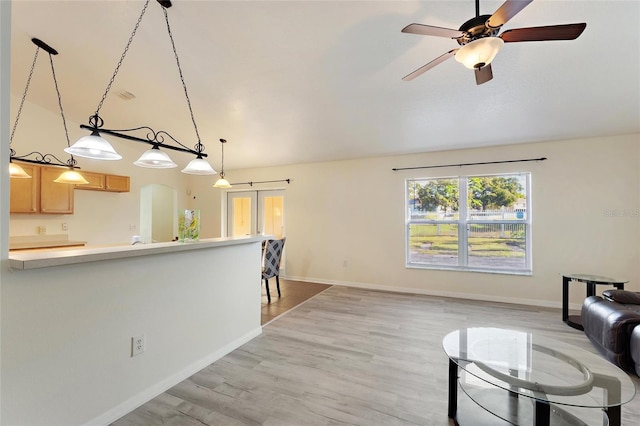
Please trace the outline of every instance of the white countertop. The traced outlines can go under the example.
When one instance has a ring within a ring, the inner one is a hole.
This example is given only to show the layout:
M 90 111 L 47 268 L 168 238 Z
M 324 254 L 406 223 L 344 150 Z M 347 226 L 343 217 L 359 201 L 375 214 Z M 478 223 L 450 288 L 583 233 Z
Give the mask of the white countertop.
M 189 243 L 171 242 L 100 247 L 67 248 L 59 250 L 33 251 L 13 251 L 9 253 L 9 267 L 15 270 L 24 270 L 74 264 L 134 257 L 212 248 L 263 241 L 268 236 L 258 235 L 249 235 L 251 236 L 212 238 Z

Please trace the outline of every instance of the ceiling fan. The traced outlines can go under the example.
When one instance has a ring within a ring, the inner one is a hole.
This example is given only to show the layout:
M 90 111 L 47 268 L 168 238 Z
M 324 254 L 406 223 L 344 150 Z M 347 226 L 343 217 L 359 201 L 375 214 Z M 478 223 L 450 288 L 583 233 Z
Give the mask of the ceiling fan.
M 483 84 L 493 78 L 491 63 L 504 43 L 532 41 L 565 40 L 574 40 L 585 30 L 586 23 L 581 23 L 513 29 L 505 31 L 498 35 L 502 26 L 534 0 L 507 0 L 491 15 L 479 15 L 479 0 L 475 0 L 476 16 L 463 23 L 458 30 L 414 23 L 403 28 L 401 32 L 415 34 L 450 38 L 456 40 L 461 47 L 449 51 L 440 56 L 404 77 L 403 81 L 410 81 L 453 56 L 460 62 L 470 69 L 474 69 L 477 85 Z

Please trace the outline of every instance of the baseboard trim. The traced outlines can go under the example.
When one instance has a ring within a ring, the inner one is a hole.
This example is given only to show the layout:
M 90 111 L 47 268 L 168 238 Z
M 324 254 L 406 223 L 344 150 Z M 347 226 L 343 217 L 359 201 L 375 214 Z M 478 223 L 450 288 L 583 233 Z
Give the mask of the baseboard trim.
M 103 425 L 107 425 L 115 421 L 184 380 L 231 352 L 256 337 L 262 333 L 262 327 L 258 327 L 248 333 L 233 341 L 205 357 L 193 363 L 177 373 L 170 376 L 151 386 L 85 424 L 86 426 Z
M 494 296 L 488 297 L 484 295 L 469 293 L 449 292 L 437 291 L 426 289 L 409 287 L 391 286 L 367 283 L 330 280 L 315 278 L 288 276 L 281 276 L 281 278 L 294 281 L 308 282 L 358 288 L 372 290 L 426 295 L 482 301 L 495 302 L 551 308 L 561 308 L 561 301 L 555 302 L 551 302 L 543 300 L 513 298 Z M 573 310 L 580 310 L 581 306 L 577 304 L 570 304 L 569 308 Z

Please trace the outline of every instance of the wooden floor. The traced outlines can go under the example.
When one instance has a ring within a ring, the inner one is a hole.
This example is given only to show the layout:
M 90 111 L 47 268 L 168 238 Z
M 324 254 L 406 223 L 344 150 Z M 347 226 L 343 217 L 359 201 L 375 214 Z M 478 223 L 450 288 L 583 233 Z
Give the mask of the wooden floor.
M 399 294 L 333 286 L 265 326 L 261 335 L 117 421 L 114 425 L 266 425 L 369 425 L 450 425 L 447 415 L 447 358 L 441 346 L 442 337 L 454 329 L 472 326 L 493 326 L 529 330 L 596 352 L 584 334 L 562 323 L 560 310 L 416 295 Z M 623 425 L 634 426 L 640 424 L 640 395 L 622 408 Z M 478 426 L 479 419 L 472 418 L 466 425 Z M 640 387 L 640 379 L 632 375 L 636 388 Z
M 278 297 L 277 288 L 275 279 L 270 279 L 269 284 L 271 295 L 271 304 L 267 300 L 266 289 L 263 279 L 262 290 L 261 324 L 264 325 L 281 315 L 297 306 L 319 293 L 331 287 L 330 285 L 287 280 L 280 278 L 281 297 Z

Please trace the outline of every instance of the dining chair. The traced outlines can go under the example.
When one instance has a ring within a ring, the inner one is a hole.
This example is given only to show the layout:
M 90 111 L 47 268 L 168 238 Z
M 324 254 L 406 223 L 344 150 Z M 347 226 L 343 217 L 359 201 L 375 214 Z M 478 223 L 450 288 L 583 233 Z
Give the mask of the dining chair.
M 279 269 L 286 237 L 278 240 L 267 240 L 264 245 L 262 264 L 262 278 L 265 282 L 268 303 L 272 302 L 271 301 L 268 279 L 275 277 L 277 285 L 278 297 L 281 297 L 281 293 L 279 283 Z

